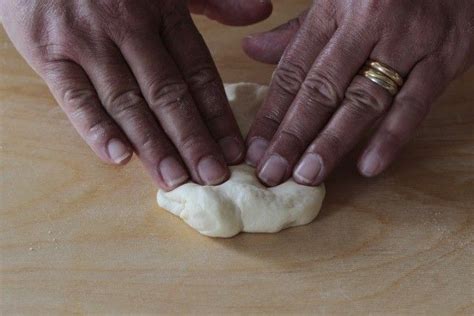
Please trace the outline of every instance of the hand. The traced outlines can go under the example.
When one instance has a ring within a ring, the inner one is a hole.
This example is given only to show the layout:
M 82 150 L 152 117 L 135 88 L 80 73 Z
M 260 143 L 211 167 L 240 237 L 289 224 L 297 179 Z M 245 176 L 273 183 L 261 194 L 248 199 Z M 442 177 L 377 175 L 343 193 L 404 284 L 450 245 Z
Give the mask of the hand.
M 272 31 L 251 36 L 243 41 L 244 50 L 252 57 L 261 61 L 279 64 L 273 78 L 268 96 L 253 125 L 247 139 L 248 147 L 247 162 L 258 167 L 258 175 L 262 182 L 270 186 L 277 185 L 292 175 L 296 182 L 308 185 L 318 185 L 327 177 L 344 155 L 350 151 L 376 122 L 380 123 L 361 156 L 358 165 L 360 172 L 369 177 L 379 174 L 393 161 L 403 145 L 412 137 L 417 127 L 427 114 L 436 98 L 456 76 L 468 68 L 474 62 L 474 1 L 468 0 L 451 1 L 435 0 L 390 0 L 384 1 L 316 0 L 310 9 L 299 17 Z M 405 77 L 405 84 L 394 98 L 384 89 L 357 73 L 369 58 L 386 64 Z
M 191 178 L 198 183 L 214 185 L 226 180 L 230 174 L 226 164 L 237 164 L 244 158 L 245 146 L 225 95 L 222 82 L 204 41 L 193 23 L 185 0 L 123 0 L 119 1 L 91 0 L 74 1 L 60 0 L 5 0 L 0 3 L 0 13 L 5 28 L 12 41 L 23 56 L 47 83 L 56 99 L 82 137 L 102 160 L 114 164 L 126 164 L 135 151 L 157 184 L 165 190 L 173 189 Z M 267 17 L 271 11 L 271 3 L 254 0 L 225 1 L 219 0 L 191 0 L 190 5 L 192 10 L 198 11 L 222 22 L 235 25 L 249 24 Z

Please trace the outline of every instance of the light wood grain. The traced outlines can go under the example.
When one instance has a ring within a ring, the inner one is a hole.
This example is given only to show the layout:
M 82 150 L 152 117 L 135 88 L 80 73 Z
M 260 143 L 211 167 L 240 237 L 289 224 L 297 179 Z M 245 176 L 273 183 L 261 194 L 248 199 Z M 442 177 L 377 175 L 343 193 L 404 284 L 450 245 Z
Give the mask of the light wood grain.
M 0 228 L 1 314 L 170 313 L 303 313 L 318 312 L 322 314 L 474 314 L 474 233 L 473 216 L 474 194 L 474 71 L 467 73 L 449 88 L 397 163 L 381 177 L 371 180 L 359 177 L 350 158 L 339 168 L 327 183 L 328 195 L 321 215 L 313 224 L 272 235 L 243 234 L 229 240 L 215 240 L 198 235 L 178 219 L 156 206 L 155 189 L 135 158 L 127 168 L 109 167 L 99 162 L 75 133 L 41 81 L 17 54 L 2 30 L 0 36 Z M 198 17 L 198 23 L 208 41 L 225 81 L 268 81 L 273 68 L 250 61 L 239 49 L 239 38 L 250 31 L 263 30 L 284 21 L 303 9 L 306 1 L 276 1 L 276 13 L 268 22 L 249 28 L 227 28 Z

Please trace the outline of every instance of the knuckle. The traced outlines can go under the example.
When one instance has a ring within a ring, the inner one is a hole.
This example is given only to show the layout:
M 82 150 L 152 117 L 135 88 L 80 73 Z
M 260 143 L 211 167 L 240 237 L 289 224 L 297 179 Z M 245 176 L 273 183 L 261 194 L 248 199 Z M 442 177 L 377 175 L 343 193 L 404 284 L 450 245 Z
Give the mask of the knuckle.
M 227 116 L 228 112 L 226 109 L 227 99 L 223 87 L 222 81 L 220 78 L 214 65 L 209 63 L 206 58 L 203 58 L 203 62 L 201 64 L 198 60 L 198 66 L 189 69 L 185 74 L 186 80 L 189 85 L 190 90 L 203 117 L 206 121 L 214 121 Z
M 383 4 L 376 0 L 368 0 L 367 2 L 366 0 L 365 8 L 367 12 L 376 13 L 374 12 L 379 12 L 383 6 Z
M 341 138 L 334 134 L 329 131 L 322 131 L 319 137 L 327 144 L 328 144 L 328 147 L 335 149 L 341 148 L 342 146 L 342 142 Z
M 55 62 L 69 59 L 72 54 L 72 50 L 69 44 L 63 40 L 59 40 L 58 43 L 50 43 L 39 45 L 33 48 L 34 54 L 33 53 L 34 58 L 40 62 L 45 65 L 45 71 L 54 71 Z
M 62 98 L 65 106 L 71 113 L 73 116 L 75 113 L 82 112 L 87 105 L 95 104 L 96 94 L 91 89 L 87 88 L 79 88 L 69 87 L 64 90 Z
M 275 112 L 272 111 L 264 113 L 262 116 L 258 116 L 255 121 L 255 126 L 259 126 L 259 128 L 265 130 L 265 133 L 273 136 L 274 133 L 278 128 L 280 124 L 280 120 L 278 116 Z
M 191 70 L 186 73 L 186 75 L 189 85 L 195 89 L 205 89 L 208 87 L 212 87 L 216 85 L 216 83 L 220 83 L 220 80 L 218 76 L 215 68 L 211 65 L 207 64 L 204 64 Z
M 163 14 L 163 22 L 161 30 L 161 35 L 164 37 L 170 37 L 173 33 L 181 31 L 189 28 L 194 26 L 193 22 L 187 11 L 179 5 L 175 5 L 170 8 L 166 9 Z
M 133 110 L 138 108 L 142 104 L 144 103 L 143 97 L 138 89 L 133 89 L 117 92 L 113 92 L 106 96 L 104 100 L 104 104 L 110 114 L 115 117 L 120 117 L 125 115 Z
M 97 4 L 100 8 L 99 13 L 103 19 L 108 21 L 113 20 L 130 20 L 134 18 L 133 13 L 137 11 L 137 9 L 141 7 L 134 4 L 134 1 L 125 1 L 98 1 Z
M 366 89 L 358 85 L 352 85 L 346 92 L 347 108 L 352 111 L 356 114 L 363 115 L 369 114 L 378 116 L 384 113 L 387 108 L 387 104 L 384 99 L 370 92 Z
M 212 147 L 210 144 L 209 140 L 206 136 L 202 135 L 194 134 L 188 134 L 179 140 L 177 145 L 183 153 L 187 154 L 191 154 L 199 152 L 209 151 Z
M 202 115 L 203 119 L 207 126 L 213 130 L 213 128 L 219 130 L 223 130 L 230 126 L 229 119 L 231 118 L 226 110 L 222 106 L 218 105 L 212 105 L 212 103 L 210 107 L 209 105 L 206 109 L 200 111 Z
M 318 105 L 323 106 L 332 111 L 336 109 L 342 100 L 342 93 L 340 93 L 338 88 L 334 80 L 329 77 L 322 74 L 316 74 L 318 75 L 308 76 L 303 83 L 302 88 L 302 92 L 307 100 L 309 104 L 313 105 L 317 104 Z
M 114 128 L 114 122 L 109 117 L 98 111 L 96 107 L 99 103 L 94 92 L 88 89 L 69 89 L 65 91 L 64 96 L 65 110 L 71 121 L 89 143 L 98 143 L 104 140 L 112 129 Z
M 343 139 L 332 132 L 328 130 L 323 130 L 319 135 L 316 142 L 312 144 L 308 150 L 310 151 L 314 151 L 318 152 L 326 163 L 331 163 L 335 158 L 343 156 L 344 152 L 343 152 L 345 147 L 344 144 Z
M 113 123 L 109 120 L 103 117 L 97 117 L 95 121 L 91 122 L 90 123 L 86 130 L 85 135 L 89 142 L 97 143 L 106 140 L 108 137 L 110 129 L 113 127 Z
M 160 137 L 156 133 L 150 132 L 146 132 L 139 136 L 136 145 L 138 153 L 150 157 L 147 159 L 154 159 L 159 160 L 163 157 L 167 156 L 172 151 L 172 147 L 169 142 L 165 140 Z
M 53 17 L 50 19 L 44 19 L 40 21 L 35 21 L 27 27 L 33 27 L 28 34 L 26 34 L 29 46 L 34 55 L 41 56 L 42 60 L 47 62 L 50 61 L 61 60 L 70 54 L 74 47 L 74 40 L 72 39 L 75 35 L 73 30 L 64 19 L 63 17 L 58 17 L 53 12 Z
M 281 91 L 283 91 L 290 95 L 296 95 L 300 88 L 303 81 L 306 76 L 306 72 L 304 68 L 293 61 L 284 60 L 280 65 L 277 70 L 273 79 L 273 81 Z
M 154 4 L 148 4 L 144 5 L 136 1 L 124 0 L 118 1 L 96 1 L 99 9 L 90 9 L 102 21 L 101 26 L 108 32 L 119 38 L 130 35 L 139 30 L 152 24 L 153 14 L 149 14 L 154 8 Z
M 137 145 L 142 151 L 151 152 L 155 152 L 158 150 L 156 149 L 160 147 L 160 142 L 159 142 L 157 137 L 154 135 L 150 133 L 146 133 L 142 135 L 142 136 L 139 140 L 138 144 Z
M 393 10 L 395 6 L 401 7 L 400 6 L 400 1 L 396 0 L 386 0 L 382 2 L 377 0 L 366 0 L 361 6 L 361 7 L 366 14 L 370 14 L 374 16 L 379 16 L 381 11 L 386 11 L 391 9 Z
M 150 84 L 148 88 L 149 104 L 152 109 L 159 109 L 170 105 L 182 103 L 186 96 L 187 96 L 188 90 L 187 84 L 181 81 L 171 80 L 166 80 L 164 81 L 156 81 Z
M 283 137 L 285 140 L 284 144 L 288 144 L 293 148 L 301 148 L 301 149 L 305 148 L 308 140 L 305 136 L 305 132 L 304 131 L 293 128 L 288 128 L 281 130 L 279 133 L 279 137 L 280 141 Z

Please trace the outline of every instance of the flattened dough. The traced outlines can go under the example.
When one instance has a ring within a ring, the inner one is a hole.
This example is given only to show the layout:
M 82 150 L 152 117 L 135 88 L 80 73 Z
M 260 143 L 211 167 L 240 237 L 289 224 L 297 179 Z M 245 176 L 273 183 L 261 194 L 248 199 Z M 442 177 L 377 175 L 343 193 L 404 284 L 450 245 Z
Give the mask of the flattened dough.
M 202 234 L 213 237 L 231 237 L 241 232 L 264 233 L 274 233 L 286 228 L 310 223 L 319 213 L 325 193 L 324 185 L 317 187 L 311 187 L 300 185 L 291 180 L 272 188 L 267 188 L 259 182 L 252 167 L 243 164 L 238 166 L 231 167 L 231 178 L 226 182 L 218 186 L 203 186 L 192 183 L 185 184 L 170 192 L 158 191 L 157 198 L 159 206 L 180 217 L 190 226 Z M 267 92 L 267 87 L 249 83 L 238 83 L 225 85 L 226 92 L 242 133 L 246 134 Z

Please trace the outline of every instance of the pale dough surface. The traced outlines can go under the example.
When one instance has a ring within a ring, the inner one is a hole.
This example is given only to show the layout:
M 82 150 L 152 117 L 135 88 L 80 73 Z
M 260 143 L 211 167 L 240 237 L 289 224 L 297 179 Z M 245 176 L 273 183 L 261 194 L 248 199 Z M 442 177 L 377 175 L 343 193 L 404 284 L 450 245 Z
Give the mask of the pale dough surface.
M 319 213 L 325 194 L 324 184 L 318 187 L 311 187 L 300 185 L 291 180 L 272 188 L 267 188 L 259 182 L 255 175 L 255 170 L 249 166 L 245 164 L 231 167 L 231 178 L 226 182 L 217 186 L 203 186 L 192 183 L 185 184 L 170 192 L 158 191 L 157 197 L 158 205 L 181 218 L 190 226 L 204 235 L 215 237 L 231 237 L 241 232 L 264 233 L 274 233 L 286 228 L 310 223 Z M 250 83 L 237 83 L 225 85 L 226 92 L 232 108 L 243 134 L 246 135 L 251 123 L 267 92 L 268 87 Z

